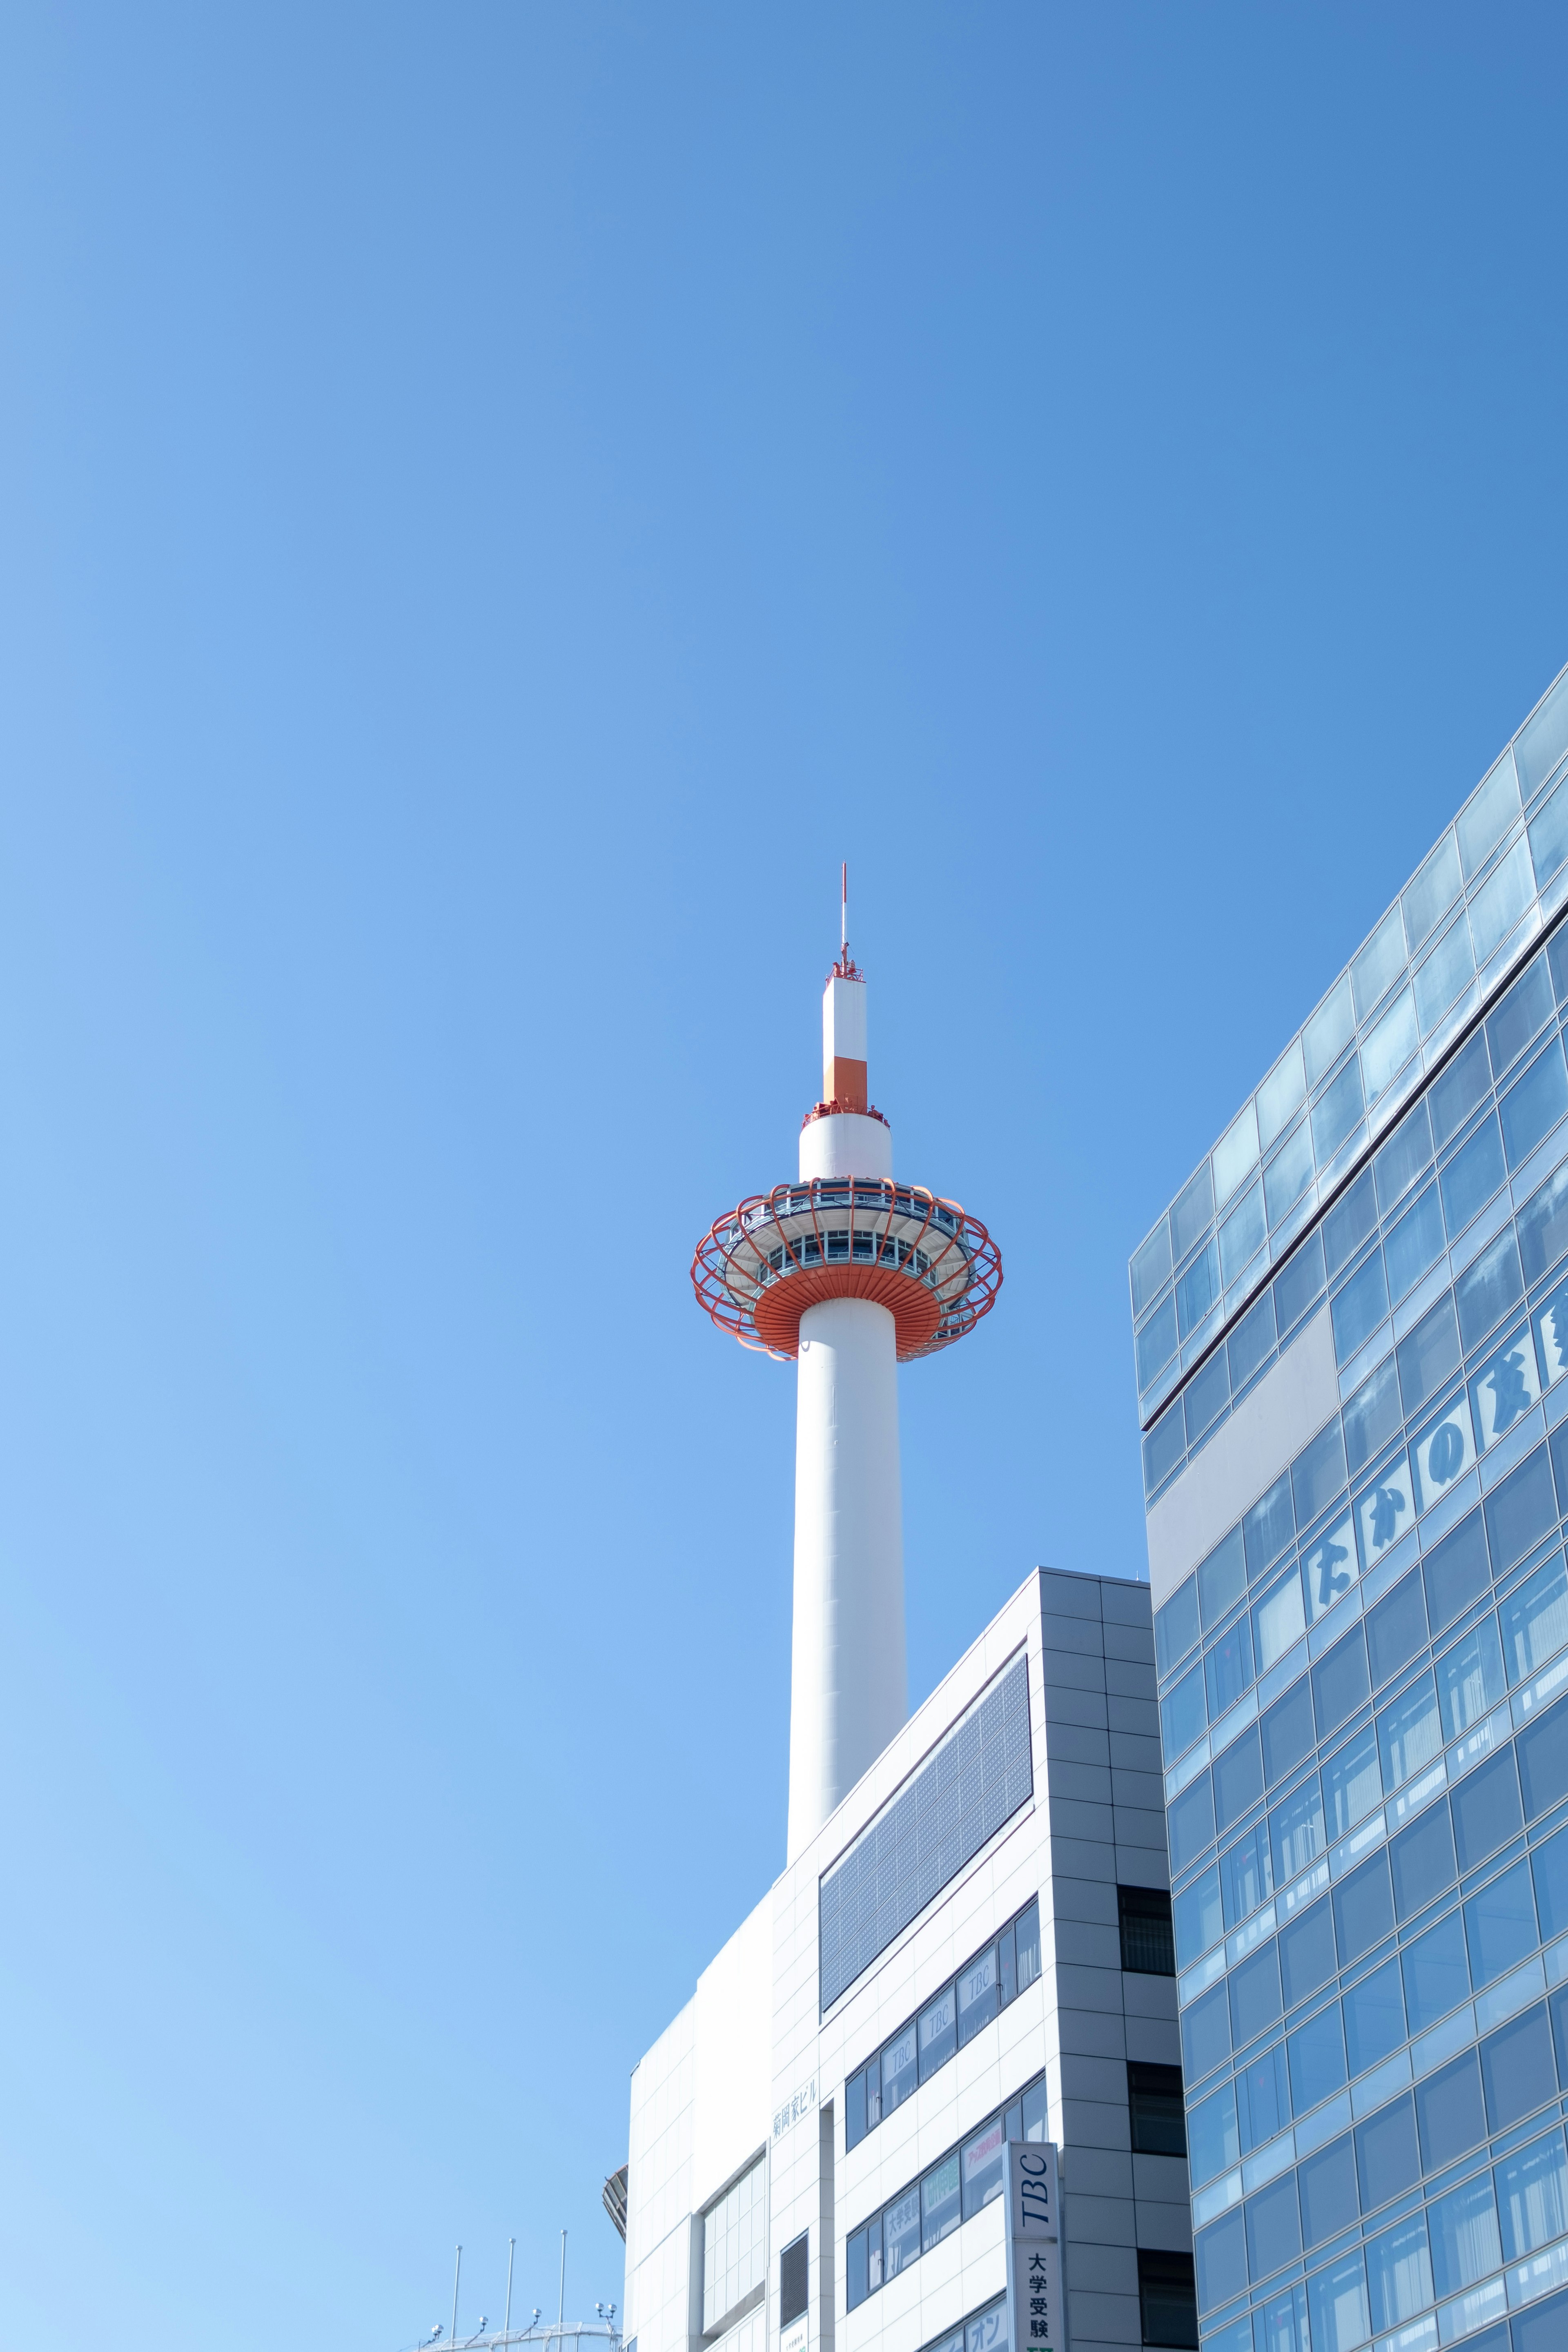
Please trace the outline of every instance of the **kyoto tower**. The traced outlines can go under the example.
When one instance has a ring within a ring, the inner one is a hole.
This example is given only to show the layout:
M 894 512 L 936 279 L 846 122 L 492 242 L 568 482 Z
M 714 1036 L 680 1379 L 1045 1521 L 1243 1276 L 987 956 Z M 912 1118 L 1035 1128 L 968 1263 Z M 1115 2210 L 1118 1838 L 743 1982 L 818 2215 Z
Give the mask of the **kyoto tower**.
M 798 1364 L 788 1856 L 792 1862 L 908 1717 L 896 1365 L 939 1351 L 967 1334 L 994 1303 L 1003 1277 L 999 1253 L 984 1227 L 957 1203 L 894 1177 L 891 1128 L 868 1098 L 867 984 L 847 949 L 846 868 L 841 902 L 841 949 L 823 993 L 823 1097 L 805 1115 L 800 1136 L 798 1181 L 748 1198 L 714 1223 L 697 1249 L 690 1272 L 700 1304 L 742 1344 Z

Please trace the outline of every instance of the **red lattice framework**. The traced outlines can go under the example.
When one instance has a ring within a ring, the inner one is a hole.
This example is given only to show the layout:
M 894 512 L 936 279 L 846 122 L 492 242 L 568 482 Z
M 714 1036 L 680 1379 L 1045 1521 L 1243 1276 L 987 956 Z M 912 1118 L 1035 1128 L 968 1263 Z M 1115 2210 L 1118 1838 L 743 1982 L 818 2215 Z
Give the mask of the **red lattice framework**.
M 717 1324 L 745 1345 L 787 1360 L 798 1354 L 800 1318 L 810 1307 L 835 1297 L 860 1297 L 888 1307 L 895 1318 L 897 1360 L 904 1361 L 936 1352 L 965 1336 L 994 1304 L 1003 1278 L 1000 1253 L 984 1226 L 957 1204 L 920 1187 L 886 1179 L 814 1178 L 752 1196 L 714 1223 L 695 1252 L 690 1274 L 699 1301 Z

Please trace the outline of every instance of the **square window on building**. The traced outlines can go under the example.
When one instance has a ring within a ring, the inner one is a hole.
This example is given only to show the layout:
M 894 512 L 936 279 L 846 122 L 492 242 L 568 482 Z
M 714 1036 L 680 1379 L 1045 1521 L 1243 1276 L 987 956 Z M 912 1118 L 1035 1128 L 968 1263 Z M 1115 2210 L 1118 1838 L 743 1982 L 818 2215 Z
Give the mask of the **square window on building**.
M 1177 2347 L 1179 2352 L 1195 2352 L 1199 2339 L 1193 2257 L 1185 2253 L 1141 2250 L 1137 2252 L 1142 2343 L 1146 2346 Z
M 1121 1967 L 1124 1971 L 1174 1976 L 1175 1967 L 1171 1897 L 1163 1889 L 1119 1885 L 1117 1892 L 1121 1941 Z
M 1182 2074 L 1179 2067 L 1144 2062 L 1127 2062 L 1131 2148 L 1134 2152 L 1181 2158 L 1186 2155 Z

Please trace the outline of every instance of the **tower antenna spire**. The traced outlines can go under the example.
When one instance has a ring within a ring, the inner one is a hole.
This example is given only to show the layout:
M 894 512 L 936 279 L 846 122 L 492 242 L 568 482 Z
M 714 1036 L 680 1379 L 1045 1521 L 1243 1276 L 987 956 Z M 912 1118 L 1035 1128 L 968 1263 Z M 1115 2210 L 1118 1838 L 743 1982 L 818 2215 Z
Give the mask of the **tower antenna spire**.
M 841 866 L 841 956 L 847 952 L 847 868 L 846 860 Z

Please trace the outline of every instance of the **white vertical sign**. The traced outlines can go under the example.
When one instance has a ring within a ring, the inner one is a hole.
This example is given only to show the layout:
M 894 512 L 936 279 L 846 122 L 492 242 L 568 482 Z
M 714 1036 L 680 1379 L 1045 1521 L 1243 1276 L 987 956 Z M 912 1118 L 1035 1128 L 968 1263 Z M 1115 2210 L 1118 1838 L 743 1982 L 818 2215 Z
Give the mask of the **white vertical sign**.
M 1006 2144 L 1007 2283 L 1011 2352 L 1066 2352 L 1067 2332 L 1061 2273 L 1058 2151 L 1054 2143 L 1010 2142 Z

